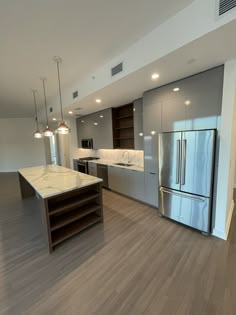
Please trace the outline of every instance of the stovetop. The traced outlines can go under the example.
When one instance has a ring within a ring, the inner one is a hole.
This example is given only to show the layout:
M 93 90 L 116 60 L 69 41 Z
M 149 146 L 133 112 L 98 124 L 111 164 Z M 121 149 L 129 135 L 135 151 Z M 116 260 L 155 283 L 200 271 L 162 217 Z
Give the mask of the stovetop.
M 93 160 L 97 160 L 100 158 L 96 157 L 86 157 L 82 158 L 79 158 L 80 161 L 86 161 Z

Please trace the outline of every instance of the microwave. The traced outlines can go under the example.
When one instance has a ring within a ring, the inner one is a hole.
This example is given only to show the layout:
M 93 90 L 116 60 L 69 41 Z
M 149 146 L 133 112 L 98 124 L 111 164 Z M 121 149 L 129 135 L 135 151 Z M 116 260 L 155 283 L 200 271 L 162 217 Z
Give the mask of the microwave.
M 81 144 L 82 148 L 87 149 L 93 149 L 93 140 L 92 138 L 90 139 L 83 139 L 81 140 Z

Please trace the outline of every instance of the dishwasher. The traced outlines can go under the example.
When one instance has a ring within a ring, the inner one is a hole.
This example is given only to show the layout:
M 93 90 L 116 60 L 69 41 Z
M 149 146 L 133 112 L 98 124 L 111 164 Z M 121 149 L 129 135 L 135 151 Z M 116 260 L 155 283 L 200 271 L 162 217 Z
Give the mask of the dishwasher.
M 108 169 L 107 165 L 97 164 L 97 177 L 102 179 L 103 181 L 103 187 L 107 188 L 109 187 L 108 184 Z

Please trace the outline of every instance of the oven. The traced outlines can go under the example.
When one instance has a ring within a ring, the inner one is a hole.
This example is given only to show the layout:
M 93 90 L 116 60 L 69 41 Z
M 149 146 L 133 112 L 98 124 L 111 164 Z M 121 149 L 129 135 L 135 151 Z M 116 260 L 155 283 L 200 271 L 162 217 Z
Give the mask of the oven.
M 87 174 L 89 173 L 88 166 L 88 161 L 92 160 L 96 160 L 100 158 L 94 157 L 84 157 L 86 158 L 81 158 L 77 160 L 75 160 L 74 165 L 74 169 L 79 172 Z
M 79 172 L 83 173 L 88 174 L 88 162 L 86 161 L 82 161 L 78 160 L 77 163 L 76 171 L 77 170 Z

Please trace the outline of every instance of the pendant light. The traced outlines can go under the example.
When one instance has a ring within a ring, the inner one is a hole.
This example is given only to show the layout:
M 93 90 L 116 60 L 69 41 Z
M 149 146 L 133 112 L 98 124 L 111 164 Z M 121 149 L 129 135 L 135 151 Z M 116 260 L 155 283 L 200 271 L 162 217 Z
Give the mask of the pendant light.
M 45 135 L 43 136 L 49 137 L 53 136 L 53 132 L 50 129 L 48 125 L 48 120 L 47 105 L 46 98 L 45 83 L 46 78 L 45 80 L 45 78 L 41 78 L 41 79 L 43 83 L 44 99 L 45 104 L 46 120 L 46 128 L 43 133 Z
M 38 122 L 37 113 L 36 95 L 36 90 L 32 90 L 33 95 L 34 99 L 35 111 L 36 129 L 36 130 L 33 135 L 35 139 L 36 138 L 38 139 L 43 137 L 43 135 L 39 130 Z
M 61 90 L 60 76 L 59 65 L 62 61 L 62 59 L 60 57 L 56 56 L 52 59 L 56 62 L 57 66 L 58 81 L 59 91 L 60 102 L 61 116 L 61 121 L 58 126 L 57 131 L 60 134 L 68 134 L 70 130 L 68 126 L 66 124 L 63 117 L 62 101 Z

